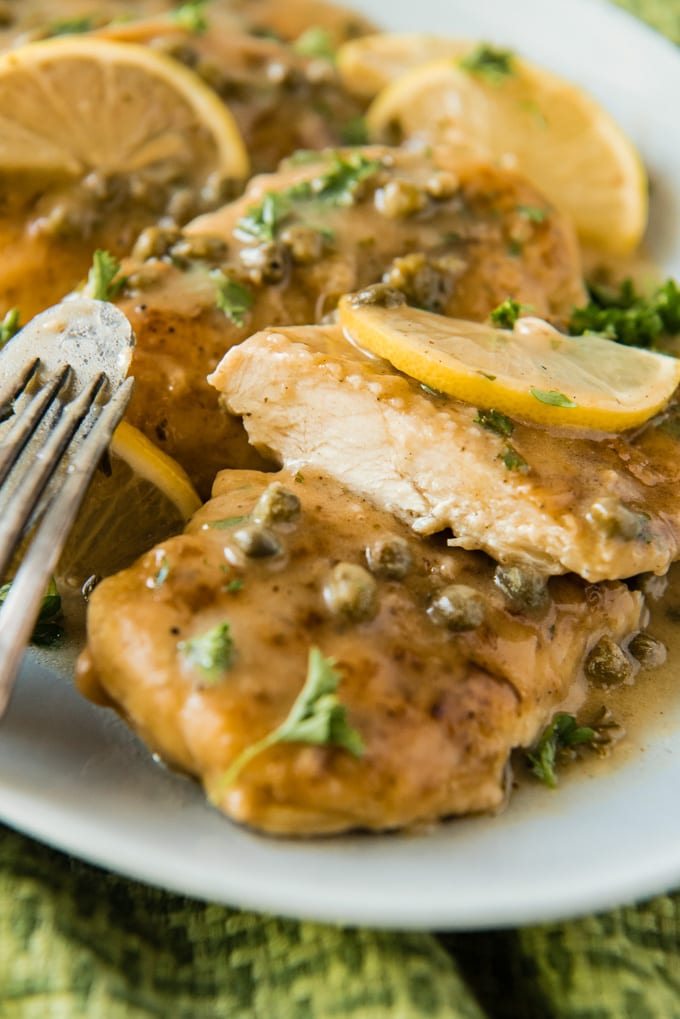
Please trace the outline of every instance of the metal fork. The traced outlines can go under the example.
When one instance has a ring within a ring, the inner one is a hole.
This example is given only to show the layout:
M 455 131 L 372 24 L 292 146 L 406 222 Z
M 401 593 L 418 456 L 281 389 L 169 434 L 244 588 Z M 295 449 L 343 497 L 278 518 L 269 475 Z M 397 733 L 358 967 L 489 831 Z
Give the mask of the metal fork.
M 0 351 L 0 582 L 4 582 L 19 550 L 22 558 L 0 610 L 0 718 L 7 708 L 23 652 L 31 636 L 47 587 L 89 484 L 132 395 L 133 380 L 125 377 L 134 341 L 128 322 L 118 310 L 101 302 L 82 300 L 68 301 L 40 315 Z

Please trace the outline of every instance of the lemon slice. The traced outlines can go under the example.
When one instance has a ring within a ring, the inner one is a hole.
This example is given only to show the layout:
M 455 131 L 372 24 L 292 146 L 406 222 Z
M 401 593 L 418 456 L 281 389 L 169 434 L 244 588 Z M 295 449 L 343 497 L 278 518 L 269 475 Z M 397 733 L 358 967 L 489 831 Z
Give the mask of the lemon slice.
M 101 39 L 66 36 L 21 47 L 0 56 L 0 172 L 48 172 L 55 176 L 80 177 L 95 169 L 107 174 L 142 173 L 163 184 L 170 178 L 190 182 L 216 171 L 229 176 L 246 176 L 248 168 L 247 155 L 235 120 L 216 94 L 195 75 L 177 62 L 147 48 Z
M 466 40 L 449 38 L 421 33 L 408 33 L 400 34 L 378 33 L 349 41 L 340 47 L 336 56 L 336 65 L 344 86 L 351 93 L 361 98 L 371 99 L 384 87 L 411 69 L 441 58 L 457 58 L 473 50 L 476 43 Z
M 178 463 L 160 450 L 133 426 L 123 422 L 115 432 L 110 450 L 110 471 L 99 470 L 94 478 L 62 555 L 57 573 L 57 581 L 78 589 L 92 575 L 105 576 L 122 569 L 155 544 L 181 531 L 188 518 L 202 505 L 188 477 Z
M 497 162 L 517 170 L 573 218 L 581 239 L 614 254 L 627 254 L 637 246 L 645 230 L 648 210 L 646 175 L 640 157 L 623 131 L 600 105 L 575 86 L 514 56 L 507 75 L 488 75 L 465 69 L 459 61 L 441 60 L 414 69 L 386 87 L 367 111 L 367 123 L 372 140 L 394 140 L 395 131 L 401 137 L 448 145 L 468 157 Z
M 680 381 L 680 361 L 668 356 L 621 345 L 598 336 L 566 337 L 538 318 L 520 318 L 512 331 L 432 314 L 405 306 L 391 307 L 361 304 L 347 295 L 339 303 L 340 320 L 350 339 L 429 387 L 481 408 L 494 408 L 509 415 L 545 425 L 568 426 L 616 432 L 641 424 L 665 406 Z

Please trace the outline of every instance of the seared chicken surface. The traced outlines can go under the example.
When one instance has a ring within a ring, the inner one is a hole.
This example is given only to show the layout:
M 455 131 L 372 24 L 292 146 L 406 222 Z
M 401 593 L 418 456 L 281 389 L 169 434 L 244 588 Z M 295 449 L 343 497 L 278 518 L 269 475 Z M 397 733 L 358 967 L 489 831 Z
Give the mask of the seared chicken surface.
M 629 577 L 647 571 L 664 573 L 680 553 L 680 506 L 677 495 L 680 465 L 678 435 L 660 418 L 631 435 L 568 433 L 516 421 L 511 439 L 484 427 L 476 407 L 430 392 L 379 359 L 360 353 L 334 326 L 262 331 L 228 353 L 211 379 L 235 414 L 242 415 L 250 438 L 256 447 L 292 470 L 310 467 L 329 472 L 355 493 L 366 496 L 425 535 L 451 528 L 456 546 L 483 550 L 503 564 L 525 564 L 547 574 L 572 571 L 591 581 Z M 515 469 L 507 451 L 518 454 L 525 466 Z
M 509 296 L 532 306 L 536 313 L 558 322 L 583 300 L 579 256 L 570 223 L 517 176 L 486 166 L 452 166 L 447 156 L 367 149 L 326 153 L 322 161 L 285 167 L 277 174 L 255 178 L 241 199 L 193 222 L 182 233 L 155 230 L 143 235 L 124 271 L 129 277 L 128 289 L 117 302 L 130 319 L 138 341 L 132 370 L 137 380 L 129 419 L 183 465 L 205 495 L 217 471 L 225 466 L 261 466 L 247 446 L 240 423 L 219 411 L 216 392 L 205 381 L 226 350 L 260 328 L 318 322 L 334 311 L 341 294 L 383 280 L 405 292 L 416 305 L 449 315 L 480 320 Z M 218 307 L 221 282 L 238 302 Z M 529 220 L 522 210 L 539 206 L 546 214 Z
M 384 510 L 350 493 L 330 477 L 307 467 L 302 474 L 231 471 L 219 475 L 212 500 L 196 515 L 185 534 L 159 545 L 126 571 L 100 583 L 89 602 L 88 646 L 79 664 L 80 689 L 101 702 L 113 705 L 167 763 L 198 777 L 215 803 L 233 818 L 269 832 L 285 834 L 331 833 L 353 828 L 386 829 L 417 824 L 450 815 L 498 808 L 504 802 L 508 757 L 513 747 L 529 745 L 568 695 L 572 710 L 584 698 L 583 661 L 602 636 L 620 643 L 641 627 L 642 597 L 619 583 L 592 586 L 572 576 L 551 579 L 541 597 L 522 602 L 504 594 L 493 562 L 485 557 L 418 537 Z M 360 742 L 357 753 L 336 745 L 314 745 L 301 741 L 279 743 L 254 756 L 231 782 L 225 774 L 239 754 L 285 721 L 304 684 L 310 646 L 333 660 L 340 678 L 336 696 Z M 227 625 L 229 644 L 218 665 L 205 654 L 205 640 Z

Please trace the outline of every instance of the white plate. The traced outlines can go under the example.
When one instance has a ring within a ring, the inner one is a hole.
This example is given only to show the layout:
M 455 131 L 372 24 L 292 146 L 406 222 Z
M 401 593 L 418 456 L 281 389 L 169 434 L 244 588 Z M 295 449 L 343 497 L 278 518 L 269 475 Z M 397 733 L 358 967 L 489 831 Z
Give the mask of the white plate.
M 156 885 L 206 899 L 288 915 L 379 926 L 464 929 L 541 921 L 604 908 L 680 884 L 680 704 L 666 707 L 664 730 L 649 734 L 647 744 L 605 774 L 583 769 L 553 794 L 541 787 L 520 789 L 504 816 L 452 822 L 433 832 L 391 837 L 351 837 L 305 842 L 266 839 L 233 826 L 206 805 L 197 786 L 159 768 L 113 713 L 92 707 L 78 696 L 68 679 L 32 660 L 24 668 L 9 714 L 0 726 L 0 816 L 12 825 L 83 858 Z M 654 184 L 651 249 L 668 271 L 680 277 L 679 181 L 680 154 L 674 102 L 680 92 L 680 59 L 671 45 L 618 10 L 599 0 L 445 0 L 394 1 L 388 7 L 390 28 L 428 30 L 481 37 L 511 47 L 584 85 L 614 113 L 640 146 Z M 388 17 L 381 0 L 364 0 L 362 7 L 384 25 Z

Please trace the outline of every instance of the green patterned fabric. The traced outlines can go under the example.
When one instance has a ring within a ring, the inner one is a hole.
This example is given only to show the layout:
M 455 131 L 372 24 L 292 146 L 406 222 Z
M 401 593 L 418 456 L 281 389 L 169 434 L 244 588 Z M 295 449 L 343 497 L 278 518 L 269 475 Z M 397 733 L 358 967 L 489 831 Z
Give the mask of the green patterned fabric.
M 355 930 L 265 917 L 174 896 L 94 869 L 0 827 L 0 1019 L 345 1019 L 680 1019 L 680 893 L 596 917 L 511 931 L 443 935 Z M 616 0 L 621 4 L 680 43 L 680 0 Z

